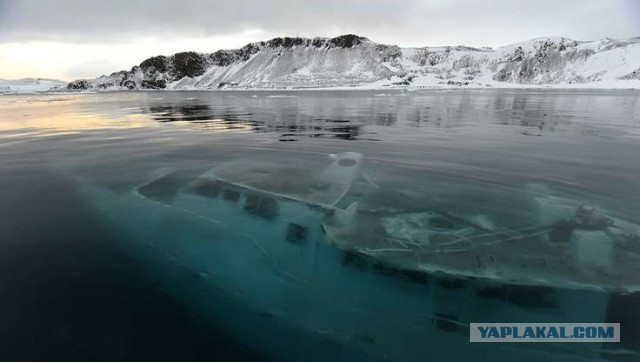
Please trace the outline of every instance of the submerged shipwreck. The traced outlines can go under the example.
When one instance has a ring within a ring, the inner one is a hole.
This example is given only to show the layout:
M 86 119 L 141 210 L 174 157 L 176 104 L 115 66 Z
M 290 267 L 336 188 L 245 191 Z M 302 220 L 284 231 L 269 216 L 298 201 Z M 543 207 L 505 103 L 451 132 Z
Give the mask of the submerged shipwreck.
M 549 320 L 554 322 L 599 321 L 610 319 L 609 293 L 630 293 L 640 289 L 640 226 L 613 216 L 600 207 L 556 193 L 541 185 L 528 185 L 515 213 L 479 203 L 469 208 L 473 200 L 458 203 L 450 202 L 453 194 L 439 199 L 382 187 L 362 171 L 363 156 L 350 151 L 334 155 L 326 167 L 313 168 L 254 160 L 226 162 L 196 175 L 165 169 L 125 194 L 116 194 L 96 187 L 86 188 L 92 199 L 120 227 L 134 231 L 141 242 L 215 287 L 215 296 L 199 287 L 175 292 L 224 320 L 240 335 L 261 342 L 260 329 L 239 325 L 227 308 L 211 300 L 223 295 L 249 307 L 255 314 L 252 325 L 279 323 L 321 338 L 340 342 L 338 350 L 325 349 L 320 359 L 350 359 L 343 350 L 352 347 L 366 360 L 401 360 L 413 358 L 423 350 L 426 339 L 450 345 L 453 350 L 433 351 L 432 357 L 461 359 L 480 351 L 487 357 L 504 357 L 509 350 L 521 360 L 539 360 L 542 352 L 547 359 L 582 360 L 605 355 L 601 347 L 573 345 L 486 350 L 470 346 L 467 350 L 455 351 L 455 344 L 468 339 L 468 323 L 476 321 L 523 320 Z M 309 351 L 262 341 L 261 347 L 277 356 L 302 357 Z M 574 307 L 577 302 L 589 304 L 589 310 Z M 167 273 L 162 267 L 157 267 L 156 274 Z
M 279 234 L 264 234 L 264 238 L 282 239 L 294 245 L 301 245 L 318 236 L 312 234 L 319 231 L 326 235 L 326 241 L 341 250 L 365 257 L 389 267 L 410 272 L 440 273 L 458 277 L 474 277 L 515 284 L 553 286 L 624 291 L 636 291 L 640 286 L 640 226 L 609 216 L 604 210 L 583 201 L 555 195 L 544 186 L 532 185 L 526 191 L 530 210 L 521 210 L 521 214 L 504 221 L 497 215 L 479 213 L 415 198 L 405 204 L 412 203 L 410 210 L 403 209 L 397 199 L 410 197 L 394 189 L 383 202 L 376 194 L 389 193 L 369 180 L 362 191 L 353 186 L 361 175 L 362 155 L 348 152 L 332 156 L 331 164 L 318 172 L 287 166 L 278 168 L 261 162 L 241 161 L 224 164 L 202 174 L 193 181 L 181 186 L 176 185 L 174 173 L 168 173 L 137 188 L 136 195 L 196 213 L 203 217 L 211 217 L 227 225 L 239 212 L 270 223 L 269 230 L 282 229 Z M 248 222 L 242 228 L 252 229 L 256 223 Z
M 453 275 L 495 280 L 515 284 L 594 289 L 613 291 L 637 291 L 640 286 L 640 228 L 635 224 L 610 216 L 594 205 L 549 193 L 531 186 L 525 196 L 531 209 L 522 211 L 519 219 L 503 220 L 499 216 L 488 214 L 476 214 L 457 209 L 450 210 L 444 205 L 437 205 L 432 208 L 408 213 L 398 210 L 360 209 L 347 226 L 327 227 L 329 239 L 336 247 L 374 258 L 382 263 L 405 270 L 443 273 Z

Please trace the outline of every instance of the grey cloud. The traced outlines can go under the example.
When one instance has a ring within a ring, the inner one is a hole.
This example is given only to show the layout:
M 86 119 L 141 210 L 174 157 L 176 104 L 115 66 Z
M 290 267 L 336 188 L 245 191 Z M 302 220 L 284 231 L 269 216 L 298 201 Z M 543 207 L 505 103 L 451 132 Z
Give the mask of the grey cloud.
M 264 1 L 246 0 L 220 1 L 115 0 L 103 1 L 69 0 L 0 0 L 0 42 L 34 40 L 51 40 L 77 42 L 95 42 L 124 41 L 128 38 L 139 36 L 195 37 L 232 34 L 251 29 L 259 29 L 269 34 L 313 36 L 351 32 L 369 37 L 376 41 L 406 45 L 460 44 L 493 46 L 543 35 L 564 35 L 580 39 L 590 39 L 608 36 L 617 37 L 640 35 L 640 22 L 631 9 L 637 8 L 636 0 L 543 0 L 533 1 L 487 0 L 483 1 L 469 0 L 446 1 L 442 0 L 329 0 L 307 1 L 275 0 Z

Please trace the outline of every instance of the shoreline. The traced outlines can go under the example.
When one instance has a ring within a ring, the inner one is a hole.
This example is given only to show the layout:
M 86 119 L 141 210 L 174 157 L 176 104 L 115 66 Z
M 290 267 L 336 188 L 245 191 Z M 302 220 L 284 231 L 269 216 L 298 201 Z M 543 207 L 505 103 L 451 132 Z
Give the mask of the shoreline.
M 458 90 L 481 91 L 479 90 L 522 91 L 640 91 L 640 81 L 631 85 L 613 87 L 590 83 L 590 86 L 565 84 L 529 85 L 507 85 L 503 84 L 495 85 L 466 85 L 462 86 L 456 85 L 444 85 L 422 86 L 413 87 L 411 86 L 389 86 L 371 87 L 367 85 L 348 87 L 349 86 L 326 87 L 294 87 L 272 88 L 240 88 L 198 89 L 193 88 L 177 89 L 99 89 L 77 90 L 56 89 L 44 90 L 4 91 L 0 91 L 0 95 L 75 94 L 86 94 L 120 92 L 298 92 L 329 91 L 382 92 L 388 91 L 395 92 L 445 91 Z

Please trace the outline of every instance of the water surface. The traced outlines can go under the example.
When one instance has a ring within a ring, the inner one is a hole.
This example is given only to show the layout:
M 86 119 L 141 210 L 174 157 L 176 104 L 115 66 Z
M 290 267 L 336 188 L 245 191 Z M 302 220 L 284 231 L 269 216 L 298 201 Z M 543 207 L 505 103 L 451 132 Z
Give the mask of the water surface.
M 313 352 L 319 359 L 384 359 L 385 344 L 363 331 L 374 326 L 358 325 L 348 338 L 334 330 L 300 331 L 277 309 L 255 311 L 227 295 L 229 291 L 207 283 L 208 276 L 168 257 L 161 251 L 136 250 L 136 240 L 161 236 L 111 215 L 77 185 L 89 184 L 120 195 L 145 182 L 161 169 L 179 170 L 194 174 L 236 159 L 261 159 L 316 168 L 331 161 L 327 155 L 353 151 L 363 155 L 363 171 L 374 185 L 470 209 L 491 209 L 507 216 L 527 207 L 519 196 L 535 184 L 590 202 L 631 223 L 640 224 L 640 99 L 638 91 L 467 91 L 443 90 L 418 92 L 318 91 L 274 92 L 131 92 L 84 94 L 3 95 L 0 99 L 0 232 L 1 278 L 0 332 L 5 360 L 134 360 L 169 357 L 193 360 L 296 359 Z M 623 349 L 640 351 L 640 314 L 637 294 L 611 296 L 593 291 L 558 292 L 566 308 L 575 298 L 575 310 L 550 311 L 551 307 L 522 300 L 541 300 L 536 292 L 505 308 L 492 304 L 498 294 L 477 298 L 445 282 L 443 290 L 429 289 L 429 300 L 452 305 L 443 315 L 460 315 L 474 303 L 487 303 L 491 321 L 522 321 L 516 318 L 566 318 L 581 322 L 609 320 L 623 323 Z M 428 330 L 459 357 L 465 355 L 488 360 L 507 352 L 497 347 L 471 346 L 464 336 L 456 336 L 432 323 L 433 310 L 416 331 Z M 236 325 L 253 325 L 281 338 L 270 347 L 247 331 L 245 340 Z M 561 349 L 548 352 L 562 358 L 568 354 L 594 360 L 611 356 L 599 352 Z M 163 237 L 189 241 L 190 236 L 165 236 L 189 223 L 175 219 Z M 207 297 L 216 305 L 208 314 L 197 300 Z M 442 351 L 415 358 L 442 360 L 448 355 Z M 272 351 L 293 345 L 290 352 L 279 356 Z M 312 320 L 315 312 L 310 308 L 307 317 Z

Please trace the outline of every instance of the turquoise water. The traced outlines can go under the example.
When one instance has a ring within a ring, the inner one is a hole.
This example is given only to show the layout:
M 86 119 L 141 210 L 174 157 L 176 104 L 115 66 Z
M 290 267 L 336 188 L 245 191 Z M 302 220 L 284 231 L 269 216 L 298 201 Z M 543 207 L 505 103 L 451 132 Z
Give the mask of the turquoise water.
M 133 92 L 84 94 L 3 95 L 0 99 L 0 238 L 1 337 L 9 347 L 0 351 L 5 360 L 133 360 L 161 358 L 243 360 L 490 360 L 498 358 L 529 360 L 631 360 L 638 358 L 640 330 L 639 294 L 614 288 L 610 279 L 599 288 L 591 286 L 569 287 L 543 281 L 536 285 L 481 279 L 455 272 L 414 273 L 384 258 L 365 258 L 332 244 L 331 223 L 349 224 L 349 216 L 331 218 L 326 212 L 331 187 L 312 186 L 316 208 L 300 207 L 300 199 L 278 201 L 277 215 L 259 205 L 246 212 L 228 203 L 235 191 L 207 201 L 188 189 L 206 171 L 250 164 L 258 174 L 284 170 L 266 190 L 295 196 L 305 180 L 321 177 L 335 155 L 351 151 L 363 157 L 350 191 L 335 205 L 339 214 L 354 204 L 358 233 L 346 241 L 360 245 L 391 231 L 359 220 L 368 212 L 427 213 L 484 216 L 511 230 L 522 228 L 538 213 L 530 191 L 555 194 L 595 206 L 609 217 L 640 225 L 640 160 L 640 98 L 636 91 L 482 91 L 367 92 L 326 91 L 284 92 Z M 468 322 L 621 322 L 623 343 L 614 345 L 576 344 L 537 345 L 469 344 Z M 637 281 L 640 271 L 613 258 L 607 272 L 628 284 Z M 147 196 L 133 191 L 155 179 L 166 180 L 147 188 Z M 587 270 L 599 270 L 601 258 Z M 249 199 L 240 189 L 240 203 Z

